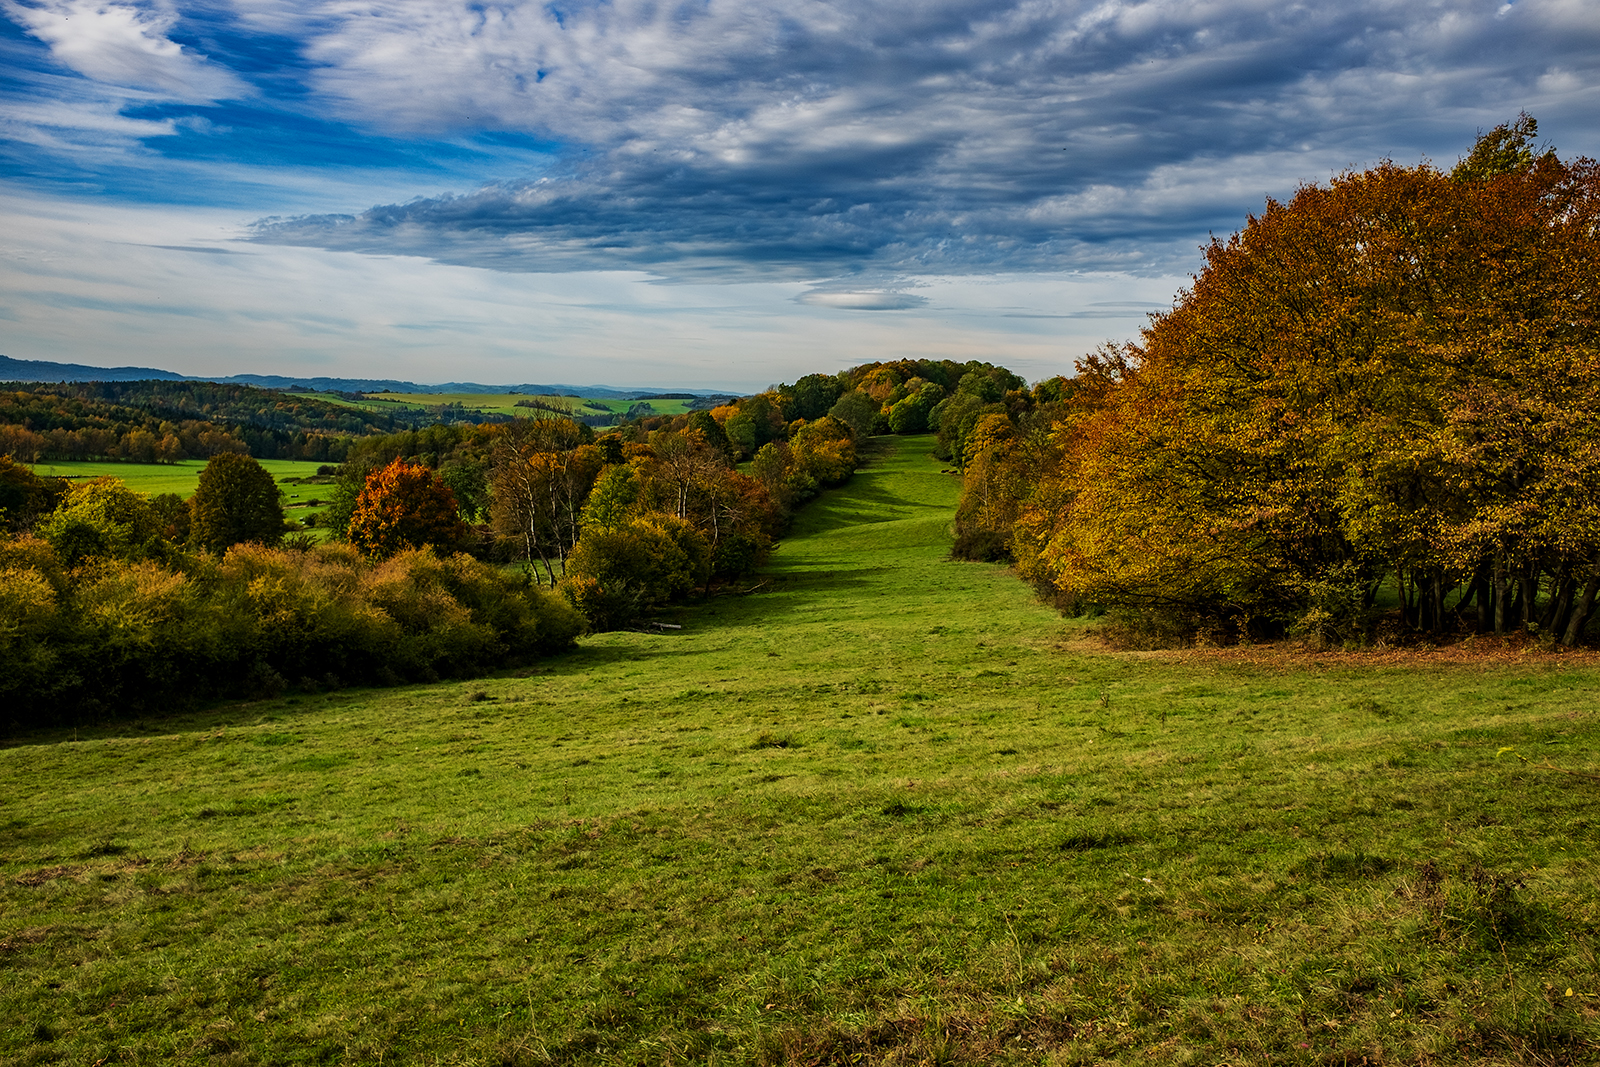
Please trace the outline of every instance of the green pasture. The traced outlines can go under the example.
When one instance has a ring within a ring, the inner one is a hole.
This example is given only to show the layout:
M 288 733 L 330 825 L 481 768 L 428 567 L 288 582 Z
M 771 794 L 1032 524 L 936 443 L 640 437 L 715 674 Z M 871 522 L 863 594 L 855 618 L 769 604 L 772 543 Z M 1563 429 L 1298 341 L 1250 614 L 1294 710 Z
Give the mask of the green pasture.
M 1600 1060 L 1600 891 L 1595 750 L 1600 671 L 1549 656 L 1492 666 L 1108 653 L 1038 603 L 1003 568 L 946 559 L 957 481 L 928 456 L 929 438 L 889 438 L 849 485 L 811 504 L 762 576 L 670 618 L 681 630 L 589 636 L 576 651 L 515 675 L 387 690 L 324 691 L 310 678 L 295 695 L 139 722 L 12 739 L 0 752 L 0 1060 L 7 1063 L 894 1064 L 1576 1064 Z
M 431 394 L 409 393 L 365 393 L 362 401 L 350 401 L 327 394 L 313 394 L 318 398 L 375 411 L 404 407 L 418 410 L 448 404 L 459 404 L 470 410 L 510 415 L 531 414 L 530 409 L 517 407 L 517 401 L 537 400 L 566 407 L 571 406 L 580 414 L 600 414 L 612 411 L 626 411 L 632 402 L 552 395 L 445 393 Z M 669 414 L 684 411 L 684 401 L 654 401 L 656 405 L 677 406 Z
M 429 394 L 407 393 L 375 393 L 363 393 L 363 400 L 352 400 L 329 393 L 308 393 L 303 395 L 316 399 L 373 412 L 391 411 L 397 408 L 421 410 L 446 404 L 459 404 L 471 411 L 515 416 L 537 414 L 536 410 L 516 407 L 518 400 L 538 400 L 565 407 L 570 406 L 580 415 L 623 414 L 641 401 L 547 395 L 447 393 Z M 690 410 L 690 400 L 648 400 L 655 415 L 680 415 Z
M 152 496 L 171 492 L 187 499 L 193 495 L 207 460 L 189 460 L 168 464 L 143 464 L 109 461 L 84 461 L 62 460 L 35 464 L 32 468 L 38 476 L 84 480 L 107 476 L 120 479 L 134 491 Z M 299 480 L 314 477 L 321 462 L 311 461 L 265 459 L 257 461 L 270 472 L 283 490 L 286 513 L 290 519 L 300 520 L 321 512 L 323 505 L 308 504 L 313 499 L 326 501 L 332 486 L 323 484 L 301 484 Z

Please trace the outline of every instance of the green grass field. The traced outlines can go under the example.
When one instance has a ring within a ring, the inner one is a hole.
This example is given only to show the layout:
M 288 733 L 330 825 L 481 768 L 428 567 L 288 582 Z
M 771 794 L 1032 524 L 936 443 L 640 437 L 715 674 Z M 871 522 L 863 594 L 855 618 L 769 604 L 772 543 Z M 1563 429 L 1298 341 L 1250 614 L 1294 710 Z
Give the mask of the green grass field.
M 330 394 L 317 393 L 308 395 L 321 400 L 371 411 L 392 410 L 397 407 L 420 409 L 447 404 L 460 404 L 469 410 L 508 415 L 531 414 L 530 409 L 517 407 L 518 401 L 539 400 L 563 406 L 573 405 L 578 415 L 620 414 L 626 412 L 639 401 L 545 395 L 444 393 L 436 394 L 393 393 L 367 393 L 364 400 L 354 401 Z M 654 414 L 676 415 L 689 411 L 689 402 L 684 400 L 650 400 Z
M 109 461 L 77 461 L 65 460 L 35 464 L 32 469 L 40 477 L 56 477 L 77 480 L 108 476 L 118 478 L 136 492 L 152 496 L 170 492 L 186 498 L 193 495 L 207 460 L 188 460 L 170 464 L 143 464 Z M 296 480 L 315 476 L 320 463 L 313 461 L 279 460 L 258 460 L 279 483 L 283 490 L 287 516 L 298 520 L 321 511 L 322 505 L 308 505 L 311 499 L 326 499 L 331 489 L 326 485 L 300 485 Z
M 16 739 L 0 752 L 0 1058 L 9 1063 L 894 1064 L 1020 1063 L 1588 1063 L 1600 1058 L 1595 669 L 1552 657 L 1496 664 L 1107 653 L 1039 604 L 1002 568 L 946 560 L 957 481 L 926 456 L 928 439 L 895 438 L 848 485 L 810 505 L 761 578 L 677 616 L 682 632 L 604 634 L 524 675 L 401 689 L 308 694 L 121 726 Z

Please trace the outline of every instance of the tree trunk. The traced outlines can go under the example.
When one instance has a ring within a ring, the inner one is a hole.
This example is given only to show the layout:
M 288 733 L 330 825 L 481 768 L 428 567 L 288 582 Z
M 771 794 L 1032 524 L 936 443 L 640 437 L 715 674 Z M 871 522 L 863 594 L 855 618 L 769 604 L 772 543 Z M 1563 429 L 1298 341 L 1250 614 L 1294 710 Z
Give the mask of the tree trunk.
M 1513 613 L 1519 616 L 1522 629 L 1526 631 L 1530 623 L 1535 622 L 1539 587 L 1539 580 L 1536 574 L 1532 577 L 1518 577 L 1517 605 L 1519 609 Z
M 1493 594 L 1493 632 L 1497 635 L 1505 634 L 1506 616 L 1506 602 L 1507 582 L 1502 561 L 1497 559 L 1494 563 L 1491 581 Z
M 1556 574 L 1552 577 L 1550 598 L 1545 610 L 1537 620 L 1541 634 L 1559 630 L 1564 624 L 1576 582 L 1568 576 L 1568 566 L 1564 561 L 1558 568 Z
M 1600 573 L 1591 577 L 1586 584 L 1578 603 L 1572 612 L 1562 639 L 1562 644 L 1570 648 L 1576 644 L 1593 610 L 1596 596 L 1600 591 Z

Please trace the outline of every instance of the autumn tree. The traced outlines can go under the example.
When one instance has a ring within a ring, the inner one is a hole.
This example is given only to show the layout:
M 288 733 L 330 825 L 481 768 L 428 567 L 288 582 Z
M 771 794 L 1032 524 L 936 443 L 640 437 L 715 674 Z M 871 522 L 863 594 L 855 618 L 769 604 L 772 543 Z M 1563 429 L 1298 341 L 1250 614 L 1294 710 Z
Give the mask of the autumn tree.
M 527 419 L 498 429 L 492 452 L 490 523 L 501 543 L 515 545 L 523 559 L 542 564 L 548 582 L 553 585 L 580 533 L 582 512 L 589 494 L 612 449 L 594 443 L 592 430 L 567 418 Z
M 1453 172 L 1387 163 L 1299 190 L 1289 203 L 1271 202 L 1238 233 L 1212 243 L 1193 285 L 1123 353 L 1091 360 L 1074 389 L 1060 390 L 1050 469 L 1018 483 L 1013 540 L 1020 568 L 1063 600 L 1137 609 L 1228 632 L 1269 632 L 1302 625 L 1336 637 L 1360 636 L 1384 587 L 1397 589 L 1402 626 L 1438 634 L 1458 625 L 1500 632 L 1525 629 L 1576 641 L 1600 591 L 1600 261 L 1600 174 L 1592 161 L 1565 162 L 1530 143 L 1537 127 L 1527 116 L 1485 135 Z M 1015 398 L 969 376 L 935 416 L 956 457 L 999 454 L 964 447 L 989 414 L 1010 410 Z
M 348 533 L 349 541 L 367 556 L 381 559 L 390 557 L 403 550 L 431 546 L 441 552 L 451 552 L 458 548 L 466 532 L 453 493 L 437 474 L 426 466 L 397 459 L 369 476 L 357 500 Z

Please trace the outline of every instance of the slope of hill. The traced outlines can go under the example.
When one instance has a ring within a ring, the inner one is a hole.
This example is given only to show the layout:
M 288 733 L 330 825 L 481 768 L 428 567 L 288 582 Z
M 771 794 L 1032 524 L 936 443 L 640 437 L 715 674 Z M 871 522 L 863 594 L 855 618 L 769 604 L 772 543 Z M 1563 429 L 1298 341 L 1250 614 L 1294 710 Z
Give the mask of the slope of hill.
M 1115 655 L 1094 650 L 999 566 L 950 562 L 948 526 L 959 484 L 925 456 L 929 438 L 896 438 L 844 488 L 817 499 L 749 590 L 683 613 L 681 634 L 609 633 L 523 677 L 276 700 L 125 728 L 37 738 L 0 750 L 0 941 L 12 979 L 0 988 L 0 1060 L 156 1062 L 765 1063 L 1582 1063 L 1600 1051 L 1592 930 L 1600 920 L 1592 794 L 1581 771 L 1600 736 L 1593 712 L 1600 672 L 1556 659 L 1504 667 L 1365 667 L 1336 659 L 1266 668 L 1201 656 Z

